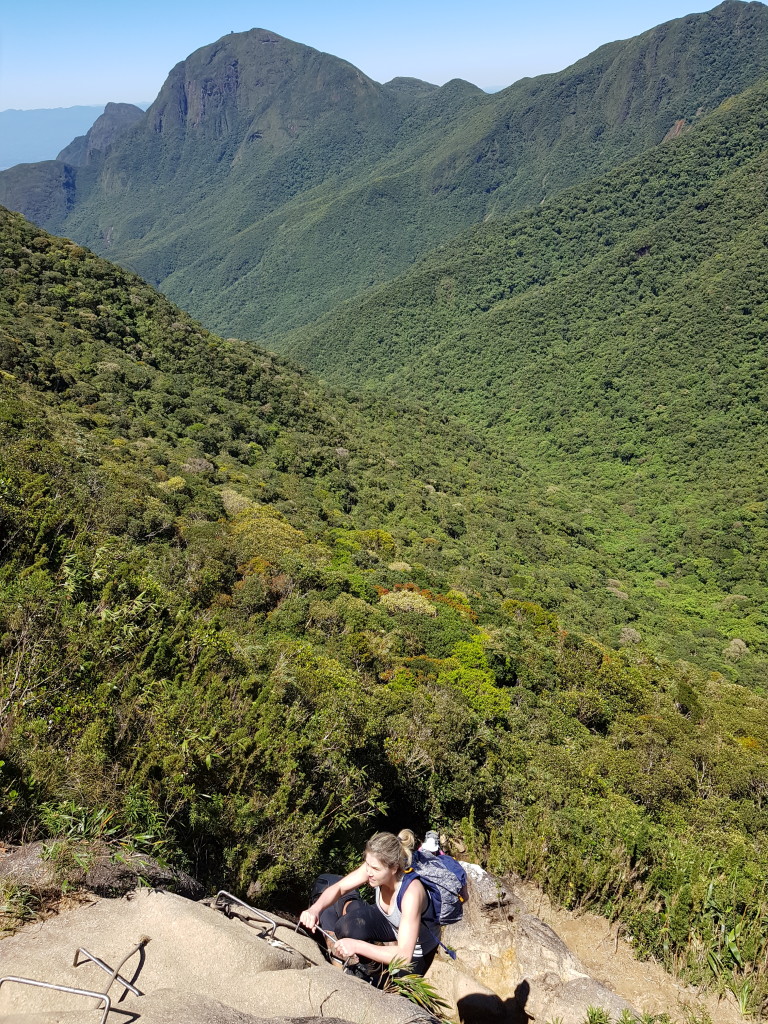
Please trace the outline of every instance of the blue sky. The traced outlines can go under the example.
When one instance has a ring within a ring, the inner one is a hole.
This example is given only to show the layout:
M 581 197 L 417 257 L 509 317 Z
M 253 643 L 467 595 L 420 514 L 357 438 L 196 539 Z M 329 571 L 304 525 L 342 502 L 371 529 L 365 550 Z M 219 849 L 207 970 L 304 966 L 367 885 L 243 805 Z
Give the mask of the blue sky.
M 23 0 L 6 4 L 0 27 L 0 110 L 104 104 L 108 101 L 140 102 L 153 100 L 172 66 L 196 49 L 230 32 L 262 27 L 348 60 L 379 82 L 404 74 L 440 84 L 458 76 L 489 90 L 501 88 L 520 78 L 560 70 L 607 41 L 627 38 L 668 20 L 712 8 L 715 2 L 691 0 L 644 0 L 640 2 L 549 0 L 538 5 L 527 0 L 391 0 L 372 9 L 352 1 L 255 0 L 138 0 L 117 4 L 102 0 Z

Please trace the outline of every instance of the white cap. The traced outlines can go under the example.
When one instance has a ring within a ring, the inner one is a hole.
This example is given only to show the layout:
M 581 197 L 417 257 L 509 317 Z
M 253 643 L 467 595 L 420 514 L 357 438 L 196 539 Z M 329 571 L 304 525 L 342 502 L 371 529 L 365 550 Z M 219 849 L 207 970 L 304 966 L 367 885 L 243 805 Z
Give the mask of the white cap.
M 426 852 L 437 853 L 439 849 L 439 838 L 437 832 L 433 831 L 427 832 L 421 848 Z

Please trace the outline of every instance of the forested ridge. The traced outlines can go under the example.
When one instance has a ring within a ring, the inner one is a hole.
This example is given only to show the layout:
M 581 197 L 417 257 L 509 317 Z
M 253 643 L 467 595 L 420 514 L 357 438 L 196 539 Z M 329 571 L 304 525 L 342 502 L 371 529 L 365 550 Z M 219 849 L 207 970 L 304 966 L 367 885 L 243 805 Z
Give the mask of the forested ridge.
M 637 949 L 691 980 L 734 992 L 743 1011 L 768 1013 L 768 617 L 766 130 L 768 51 L 763 4 L 726 3 L 603 48 L 559 74 L 521 82 L 492 97 L 458 80 L 440 88 L 407 78 L 379 86 L 345 62 L 261 30 L 223 38 L 175 67 L 152 108 L 119 131 L 108 119 L 64 159 L 0 174 L 3 196 L 24 196 L 42 220 L 133 265 L 210 323 L 263 342 L 217 337 L 134 274 L 0 207 L 0 809 L 3 842 L 42 840 L 62 879 L 101 840 L 118 860 L 129 850 L 186 868 L 210 888 L 257 892 L 262 905 L 299 906 L 316 871 L 348 868 L 374 828 L 438 827 L 491 870 L 535 880 L 566 908 L 591 907 L 622 923 Z M 0 923 L 23 915 L 36 894 L 1 888 Z
M 724 671 L 730 639 L 741 638 L 756 657 L 741 664 L 742 677 L 764 686 L 766 645 L 765 588 L 766 290 L 766 84 L 729 101 L 694 129 L 604 177 L 512 218 L 482 225 L 430 255 L 406 275 L 300 331 L 271 342 L 336 383 L 420 397 L 434 410 L 458 415 L 551 483 L 551 500 L 565 510 L 577 510 L 597 552 L 611 557 L 616 584 L 636 617 L 631 623 L 653 644 Z
M 94 137 L 84 164 L 65 151 L 58 160 L 0 172 L 0 202 L 51 231 L 63 234 L 134 270 L 215 331 L 257 340 L 307 322 L 344 300 L 385 281 L 468 226 L 552 199 L 565 187 L 588 180 L 661 143 L 668 132 L 689 128 L 731 95 L 738 94 L 768 74 L 768 7 L 727 0 L 710 11 L 675 19 L 630 39 L 609 43 L 560 72 L 518 81 L 493 96 L 457 79 L 439 88 L 410 79 L 378 84 L 345 61 L 262 29 L 228 35 L 195 52 L 173 69 L 149 111 L 99 152 Z
M 490 548 L 500 487 L 531 491 L 515 541 L 534 563 L 537 545 L 574 545 L 569 519 L 535 507 L 531 476 L 487 448 L 464 427 L 413 408 L 339 398 L 278 358 L 212 336 L 139 280 L 64 239 L 54 239 L 14 214 L 2 214 L 2 521 L 0 635 L 3 764 L 0 785 L 5 840 L 47 838 L 58 858 L 77 855 L 77 839 L 95 836 L 184 863 L 206 882 L 242 890 L 257 877 L 264 900 L 294 898 L 317 868 L 349 864 L 364 829 L 402 823 L 439 824 L 492 868 L 536 878 L 567 906 L 592 905 L 624 921 L 640 951 L 739 992 L 755 1008 L 763 1002 L 766 807 L 768 723 L 765 697 L 689 663 L 663 661 L 635 643 L 617 650 L 563 624 L 550 609 L 506 595 L 474 546 L 472 518 L 482 511 Z M 469 486 L 478 506 L 465 511 L 449 498 Z

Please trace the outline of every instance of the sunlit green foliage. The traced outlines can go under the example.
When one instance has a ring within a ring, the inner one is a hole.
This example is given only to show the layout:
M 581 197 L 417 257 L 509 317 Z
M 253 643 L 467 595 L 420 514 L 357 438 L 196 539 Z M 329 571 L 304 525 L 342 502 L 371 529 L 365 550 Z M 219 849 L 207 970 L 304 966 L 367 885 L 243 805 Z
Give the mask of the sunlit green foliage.
M 765 342 L 768 335 L 765 173 L 768 93 L 764 84 L 730 100 L 687 134 L 597 180 L 504 221 L 486 223 L 437 251 L 399 280 L 281 340 L 281 346 L 331 380 L 394 395 L 414 394 L 442 413 L 459 416 L 504 447 L 548 484 L 541 496 L 555 515 L 570 516 L 579 554 L 555 580 L 539 575 L 533 588 L 526 587 L 527 566 L 519 567 L 520 595 L 567 610 L 572 621 L 621 645 L 642 641 L 660 651 L 763 687 L 768 665 L 766 487 Z M 606 564 L 599 582 L 586 565 Z
M 585 552 L 585 579 L 600 568 L 568 514 L 537 503 L 530 477 L 456 425 L 401 406 L 344 401 L 273 357 L 209 335 L 139 281 L 64 240 L 51 239 L 17 217 L 3 214 L 0 409 L 0 719 L 3 723 L 0 801 L 6 839 L 37 836 L 62 845 L 93 836 L 182 861 L 207 882 L 243 890 L 257 878 L 263 899 L 298 900 L 316 868 L 346 864 L 373 827 L 433 824 L 461 834 L 490 866 L 535 877 L 567 905 L 593 905 L 626 922 L 640 950 L 740 993 L 755 1007 L 764 999 L 765 838 L 768 831 L 768 718 L 764 697 L 693 665 L 663 661 L 635 642 L 617 650 L 564 624 L 552 610 L 531 599 L 541 579 L 565 586 L 550 560 L 560 551 L 565 575 Z M 9 893 L 7 915 L 24 915 L 25 894 Z
M 137 271 L 211 328 L 227 334 L 260 339 L 313 319 L 320 313 L 409 267 L 413 261 L 470 225 L 536 205 L 659 144 L 669 132 L 690 127 L 728 97 L 740 93 L 768 72 L 768 12 L 763 4 L 727 1 L 709 12 L 676 19 L 631 39 L 608 43 L 561 72 L 518 81 L 491 96 L 459 79 L 438 87 L 400 80 L 382 86 L 342 60 L 260 30 L 230 34 L 196 52 L 174 69 L 146 117 L 117 140 L 103 162 L 77 168 L 52 162 L 0 173 L 0 201 L 47 228 L 64 234 Z

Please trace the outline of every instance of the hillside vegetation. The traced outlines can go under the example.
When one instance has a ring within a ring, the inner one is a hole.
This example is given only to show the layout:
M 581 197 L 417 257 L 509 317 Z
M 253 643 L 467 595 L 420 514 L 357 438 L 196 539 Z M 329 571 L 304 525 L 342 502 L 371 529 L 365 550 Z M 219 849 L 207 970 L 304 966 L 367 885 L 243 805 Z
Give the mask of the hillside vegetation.
M 460 416 L 550 482 L 551 504 L 577 513 L 598 554 L 612 559 L 612 574 L 632 622 L 649 644 L 724 671 L 739 638 L 752 653 L 739 662 L 740 677 L 764 687 L 766 666 L 766 440 L 768 428 L 765 380 L 768 324 L 766 238 L 767 83 L 725 103 L 692 131 L 604 177 L 511 218 L 480 226 L 434 253 L 396 281 L 273 344 L 336 383 L 419 397 L 433 410 Z
M 147 114 L 115 107 L 61 159 L 0 173 L 0 194 L 75 243 L 0 208 L 0 804 L 4 842 L 39 838 L 63 877 L 98 838 L 119 858 L 131 850 L 183 865 L 206 884 L 244 893 L 256 881 L 261 902 L 298 906 L 318 868 L 348 868 L 374 828 L 439 827 L 492 869 L 537 880 L 565 907 L 591 907 L 623 923 L 639 953 L 736 996 L 744 1010 L 768 1012 L 768 694 L 766 459 L 766 7 L 732 1 L 599 50 L 569 69 L 487 96 L 468 83 L 373 82 L 347 63 L 260 30 L 225 37 L 176 66 Z M 81 247 L 88 242 L 141 272 L 210 324 L 278 346 L 282 356 L 212 334 L 138 277 Z M 32 897 L 3 891 L 2 914 Z
M 367 288 L 387 280 L 465 227 L 550 198 L 566 187 L 591 178 L 652 147 L 768 74 L 768 7 L 728 0 L 711 11 L 671 21 L 629 40 L 607 44 L 562 72 L 521 81 L 489 96 L 467 82 L 453 81 L 440 88 L 402 78 L 381 86 L 344 61 L 262 30 L 227 35 L 175 66 L 150 110 L 96 159 L 84 164 L 65 150 L 65 159 L 0 173 L 0 201 L 49 230 L 62 233 L 141 274 L 212 329 L 256 340 L 305 322 Z
M 242 891 L 258 876 L 263 899 L 299 900 L 316 868 L 349 864 L 365 832 L 382 825 L 438 825 L 466 842 L 471 856 L 539 880 L 566 906 L 592 905 L 625 922 L 639 951 L 735 992 L 752 1008 L 764 1003 L 768 724 L 764 697 L 686 663 L 666 663 L 633 644 L 619 651 L 562 624 L 539 604 L 502 596 L 480 571 L 508 506 L 493 507 L 520 471 L 483 448 L 466 430 L 402 407 L 342 400 L 278 359 L 210 335 L 142 282 L 66 240 L 52 238 L 15 215 L 3 213 L 1 240 L 0 654 L 1 798 L 5 840 L 40 837 L 63 867 L 87 837 L 184 861 L 206 882 Z M 568 545 L 569 532 L 537 512 L 530 497 L 518 543 Z M 485 549 L 471 526 L 484 503 Z

